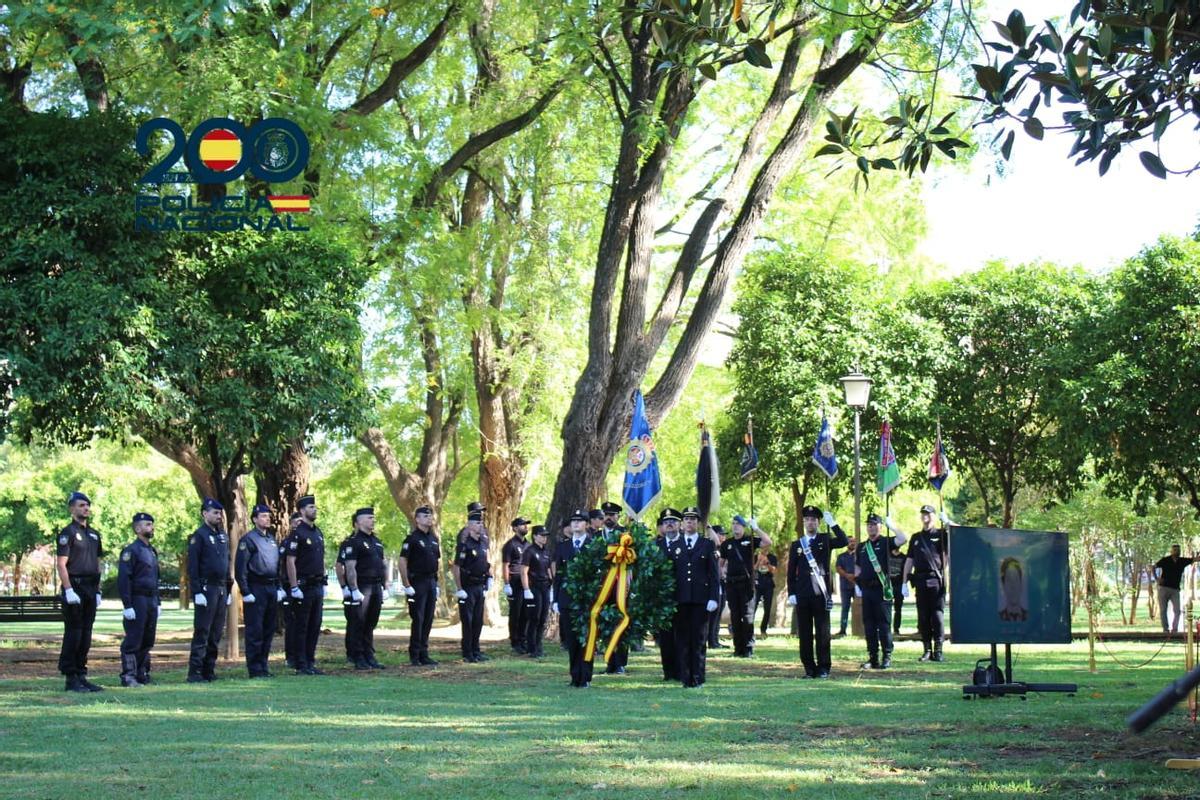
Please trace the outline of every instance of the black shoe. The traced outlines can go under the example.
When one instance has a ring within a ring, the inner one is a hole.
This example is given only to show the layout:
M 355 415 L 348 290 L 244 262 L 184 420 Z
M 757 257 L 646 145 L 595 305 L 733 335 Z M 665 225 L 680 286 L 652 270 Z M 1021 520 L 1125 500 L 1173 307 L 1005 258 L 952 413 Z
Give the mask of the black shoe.
M 818 678 L 816 674 L 805 673 L 804 675 L 800 676 L 802 680 L 803 679 L 813 679 Z
M 818 672 L 816 677 L 819 679 L 830 679 L 830 672 L 826 670 L 822 670 Z
M 877 670 L 880 668 L 878 660 L 872 659 L 867 661 L 860 664 L 860 669 L 865 670 L 869 669 L 873 670 Z
M 477 662 L 482 662 L 491 661 L 490 657 L 485 654 L 481 652 L 476 652 L 474 656 Z
M 372 669 L 381 670 L 386 669 L 386 667 L 373 658 L 372 658 L 367 661 L 367 663 Z
M 143 685 L 150 685 L 152 682 L 151 675 L 147 674 L 135 676 L 138 682 Z
M 719 649 L 726 649 L 730 646 L 727 644 L 719 641 L 715 644 L 711 645 L 713 647 Z
M 211 674 L 203 675 L 202 677 L 204 681 L 210 683 L 218 680 L 217 675 L 209 673 Z
M 187 683 L 201 683 L 206 681 L 201 675 L 194 673 L 188 673 L 186 680 Z
M 65 691 L 68 691 L 82 693 L 90 693 L 90 689 L 83 685 L 76 676 L 67 676 L 65 682 Z
M 919 662 L 927 662 L 932 660 L 932 652 L 927 649 L 919 659 L 918 658 Z
M 134 676 L 127 675 L 125 676 L 121 676 L 120 685 L 125 688 L 140 688 L 143 684 L 139 683 Z
M 365 671 L 373 669 L 367 662 L 363 661 L 358 661 L 354 663 L 354 669 L 357 671 Z
M 528 654 L 530 658 L 535 659 L 540 659 L 544 658 L 544 652 L 539 650 L 539 651 L 532 652 Z
M 321 670 L 313 666 L 309 666 L 306 671 L 306 674 L 311 675 L 318 676 L 322 676 L 326 674 Z
M 420 659 L 410 659 L 410 666 L 414 667 L 418 667 L 425 666 Z
M 891 660 L 890 656 L 884 658 L 879 667 L 882 670 L 886 670 L 891 668 Z
M 933 654 L 930 660 L 934 662 L 944 662 L 945 659 L 941 650 L 936 650 Z
M 420 666 L 437 666 L 439 662 L 427 656 L 422 656 L 420 659 Z
M 517 645 L 513 645 L 512 650 L 513 654 L 518 655 L 527 655 L 528 651 L 525 647 Z
M 294 663 L 291 659 L 285 659 L 285 668 L 294 670 L 297 668 Z
M 90 692 L 100 692 L 104 691 L 103 687 L 91 682 L 85 677 L 81 676 L 78 681 Z
M 838 639 L 846 637 L 846 631 L 842 630 L 831 636 L 831 639 Z
M 478 659 L 476 659 L 474 655 L 467 655 L 462 658 L 463 663 L 471 664 L 478 663 Z

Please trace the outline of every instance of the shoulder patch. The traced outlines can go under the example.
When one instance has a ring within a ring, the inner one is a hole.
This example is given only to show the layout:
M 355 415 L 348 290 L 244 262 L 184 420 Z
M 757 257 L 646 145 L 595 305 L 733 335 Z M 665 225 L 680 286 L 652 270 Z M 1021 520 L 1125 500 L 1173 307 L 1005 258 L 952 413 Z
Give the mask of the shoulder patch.
M 351 547 L 346 547 L 343 551 L 343 558 L 347 558 L 351 555 L 352 551 Z
M 121 560 L 127 562 L 131 560 L 131 554 L 128 550 L 123 551 L 121 556 Z
M 246 542 L 242 541 L 243 542 L 239 542 L 238 549 L 242 551 L 244 551 L 248 548 Z
M 69 536 L 65 534 L 59 536 L 58 541 L 59 545 L 66 545 L 69 541 Z
M 192 536 L 190 540 L 190 544 L 198 544 L 199 542 L 199 536 L 200 535 L 196 534 Z
M 292 550 L 296 550 L 297 548 L 297 543 L 296 541 L 292 541 L 289 545 L 289 549 Z

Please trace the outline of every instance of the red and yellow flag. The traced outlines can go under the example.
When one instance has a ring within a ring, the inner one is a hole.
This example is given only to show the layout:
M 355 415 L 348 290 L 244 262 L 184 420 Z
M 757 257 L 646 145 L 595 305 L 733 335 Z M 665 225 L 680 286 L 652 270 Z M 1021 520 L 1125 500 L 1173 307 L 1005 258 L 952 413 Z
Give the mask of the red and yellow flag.
M 310 196 L 304 195 L 297 195 L 295 196 L 268 196 L 268 200 L 272 208 L 275 213 L 306 213 L 310 212 Z

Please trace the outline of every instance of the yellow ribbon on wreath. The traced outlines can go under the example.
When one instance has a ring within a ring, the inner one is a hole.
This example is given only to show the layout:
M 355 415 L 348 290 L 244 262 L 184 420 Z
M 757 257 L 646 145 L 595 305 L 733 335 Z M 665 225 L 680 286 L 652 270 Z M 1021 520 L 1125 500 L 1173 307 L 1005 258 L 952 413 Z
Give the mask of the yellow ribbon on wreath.
M 598 632 L 598 617 L 615 586 L 617 606 L 622 616 L 611 636 L 605 652 L 605 660 L 610 659 L 622 635 L 632 622 L 627 610 L 627 594 L 629 582 L 627 578 L 627 568 L 637 560 L 637 554 L 633 546 L 633 537 L 626 532 L 620 536 L 618 544 L 608 545 L 605 560 L 612 562 L 589 613 L 589 628 L 584 657 L 589 661 L 593 660 Z

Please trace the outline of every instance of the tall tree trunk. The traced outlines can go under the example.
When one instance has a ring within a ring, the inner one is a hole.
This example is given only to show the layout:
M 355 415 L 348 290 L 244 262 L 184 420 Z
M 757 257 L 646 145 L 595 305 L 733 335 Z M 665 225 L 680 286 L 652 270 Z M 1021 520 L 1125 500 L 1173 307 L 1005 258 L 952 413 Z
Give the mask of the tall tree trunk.
M 189 609 L 190 605 L 190 587 L 188 577 L 188 560 L 186 548 L 177 558 L 177 562 L 180 576 L 179 581 L 180 590 L 179 607 L 181 611 L 185 611 Z
M 15 554 L 13 558 L 13 589 L 12 591 L 13 595 L 21 595 L 21 584 L 22 572 L 21 568 L 23 557 L 21 554 Z
M 297 500 L 310 492 L 311 462 L 305 447 L 303 436 L 293 440 L 283 451 L 278 460 L 271 462 L 255 459 L 255 477 L 258 493 L 258 501 L 271 507 L 273 525 L 277 531 L 287 531 L 289 515 L 297 510 Z

